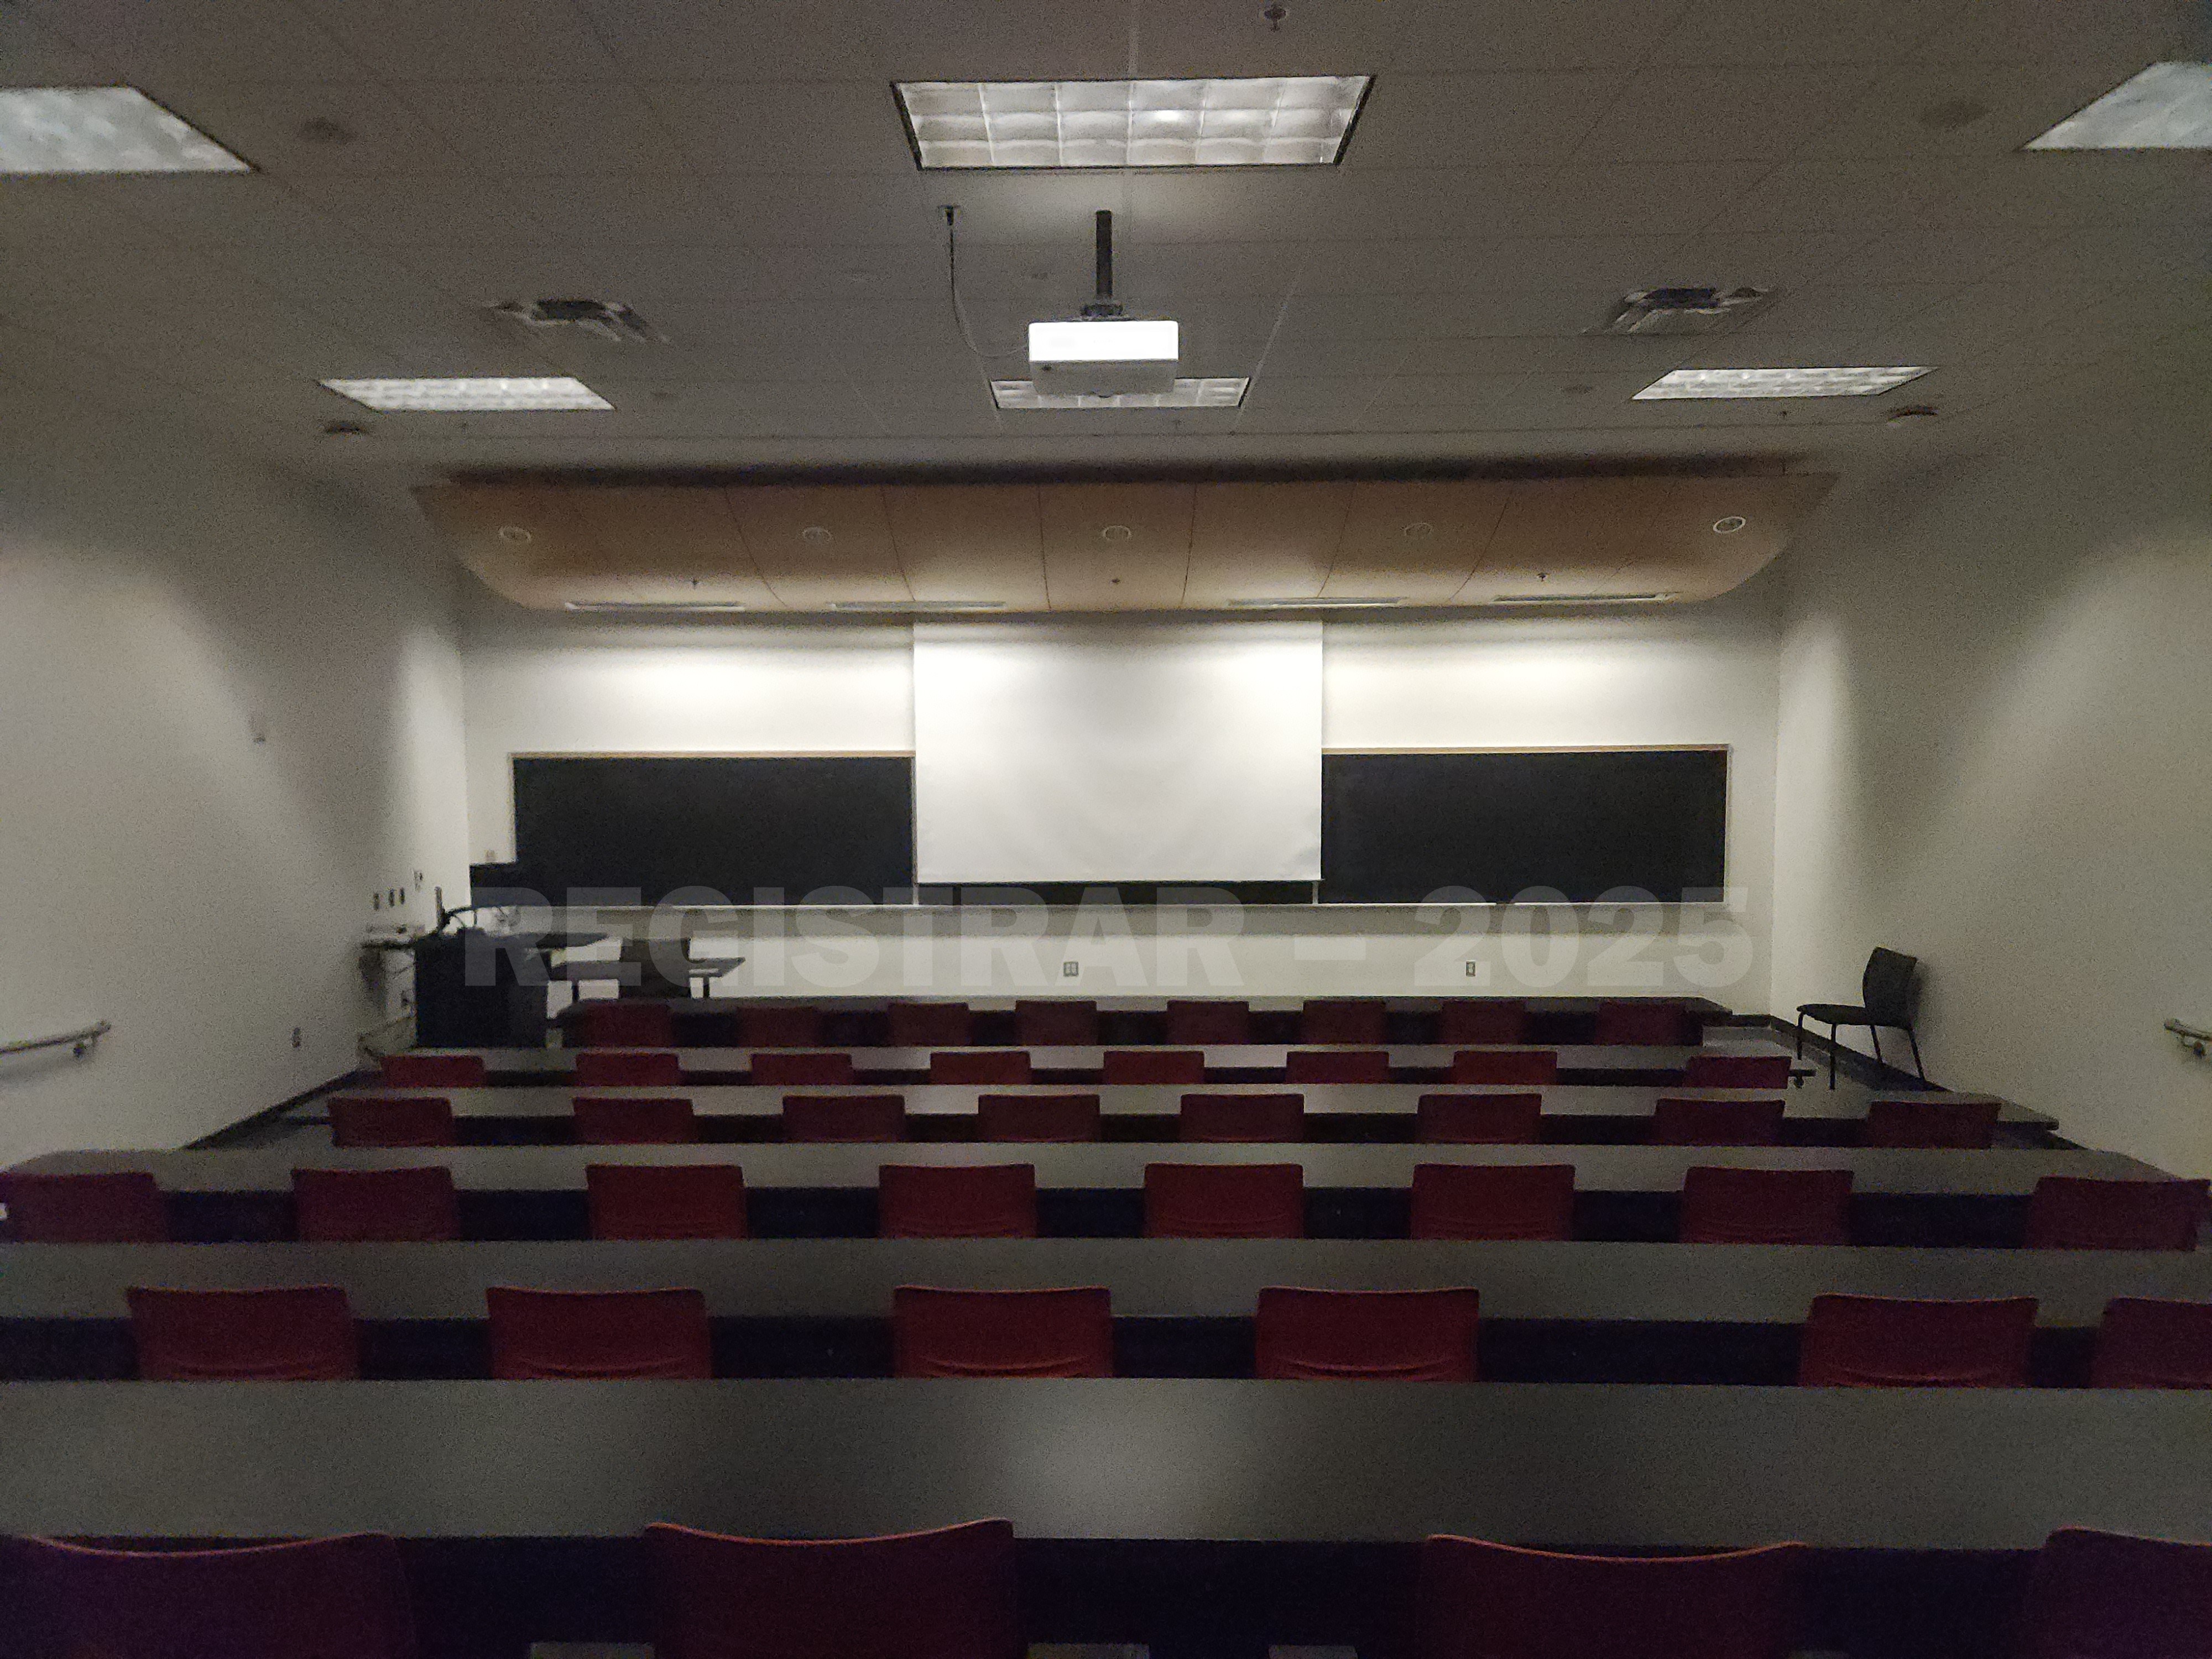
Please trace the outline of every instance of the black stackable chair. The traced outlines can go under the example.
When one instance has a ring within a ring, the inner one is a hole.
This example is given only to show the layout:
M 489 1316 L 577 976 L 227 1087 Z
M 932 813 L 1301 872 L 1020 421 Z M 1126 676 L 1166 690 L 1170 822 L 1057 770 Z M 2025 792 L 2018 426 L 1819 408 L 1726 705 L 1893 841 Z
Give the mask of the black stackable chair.
M 1870 954 L 1863 974 L 1861 1005 L 1810 1003 L 1797 1007 L 1796 1053 L 1802 1059 L 1807 1021 L 1830 1025 L 1829 1087 L 1835 1087 L 1838 1030 L 1848 1025 L 1869 1028 L 1877 1060 L 1886 1064 L 1878 1034 L 1883 1027 L 1904 1030 L 1909 1039 L 1916 1073 L 1923 1082 L 1927 1081 L 1915 1030 L 1919 969 L 1918 958 L 1878 946 Z

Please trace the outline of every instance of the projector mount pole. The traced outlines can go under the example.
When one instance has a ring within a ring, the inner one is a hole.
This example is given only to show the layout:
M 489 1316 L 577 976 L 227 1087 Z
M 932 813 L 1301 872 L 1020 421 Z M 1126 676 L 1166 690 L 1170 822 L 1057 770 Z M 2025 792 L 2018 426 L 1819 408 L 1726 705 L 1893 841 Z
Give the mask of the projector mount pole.
M 1096 298 L 1081 310 L 1085 319 L 1110 319 L 1121 317 L 1124 308 L 1114 300 L 1112 211 L 1100 209 L 1095 215 Z

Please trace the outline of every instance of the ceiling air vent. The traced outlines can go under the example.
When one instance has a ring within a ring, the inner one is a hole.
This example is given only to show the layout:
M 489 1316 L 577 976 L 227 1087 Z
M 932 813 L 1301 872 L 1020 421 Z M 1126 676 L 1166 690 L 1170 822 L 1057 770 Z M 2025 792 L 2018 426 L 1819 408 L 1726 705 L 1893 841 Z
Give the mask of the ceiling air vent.
M 1745 286 L 1725 290 L 1710 287 L 1668 287 L 1632 291 L 1625 295 L 1608 320 L 1594 332 L 1625 336 L 1704 335 L 1726 331 L 1766 307 L 1776 297 L 1774 289 Z
M 590 299 L 542 299 L 533 302 L 510 301 L 489 307 L 494 313 L 531 330 L 574 331 L 611 343 L 666 343 L 665 337 L 629 306 Z

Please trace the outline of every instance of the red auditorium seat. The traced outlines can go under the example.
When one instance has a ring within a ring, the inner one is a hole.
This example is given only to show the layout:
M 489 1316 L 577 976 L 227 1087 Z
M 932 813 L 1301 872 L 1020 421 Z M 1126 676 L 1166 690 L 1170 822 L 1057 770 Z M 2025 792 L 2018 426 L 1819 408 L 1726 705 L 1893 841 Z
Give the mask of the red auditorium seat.
M 654 1650 L 663 1659 L 1024 1659 L 1013 1530 L 1006 1521 L 981 1521 L 933 1531 L 874 1538 L 798 1541 L 740 1539 L 663 1523 L 645 1530 Z
M 337 1096 L 327 1102 L 334 1146 L 351 1148 L 373 1147 L 446 1146 L 457 1144 L 455 1115 L 450 1100 L 443 1097 Z
M 1656 1102 L 1650 1128 L 1650 1145 L 1680 1146 L 1755 1146 L 1780 1144 L 1785 1106 L 1781 1099 L 1729 1100 L 1692 1099 L 1662 1097 Z
M 1170 1044 L 1205 1047 L 1243 1045 L 1250 1042 L 1250 1011 L 1248 1004 L 1239 1001 L 1170 1000 L 1165 1012 L 1165 1037 Z
M 2033 1563 L 2019 1627 L 2016 1659 L 2212 1659 L 2212 1543 L 2174 1541 L 2065 1527 L 2050 1534 Z
M 1022 1164 L 999 1165 L 883 1165 L 878 1170 L 878 1237 L 889 1238 L 1027 1238 L 1039 1236 L 1035 1166 Z
M 579 1050 L 573 1076 L 574 1085 L 580 1089 L 614 1087 L 681 1087 L 684 1082 L 680 1056 L 671 1049 L 609 1049 Z
M 1475 1339 L 1479 1309 L 1478 1293 L 1473 1290 L 1347 1291 L 1264 1286 L 1258 1293 L 1255 1316 L 1256 1376 L 1273 1380 L 1348 1380 L 1471 1382 L 1476 1380 Z
M 1382 1001 L 1366 999 L 1322 999 L 1305 1001 L 1300 1012 L 1298 1030 L 1300 1043 L 1309 1045 L 1379 1046 L 1386 1042 L 1386 1008 Z
M 578 1048 L 668 1048 L 675 1047 L 673 1014 L 665 1003 L 595 1000 L 578 1004 L 570 1025 Z
M 1690 1046 L 1699 1042 L 1701 1024 L 1691 1010 L 1672 1000 L 1607 1000 L 1599 1003 L 1592 1042 L 1597 1046 Z
M 1113 1376 L 1113 1337 L 1109 1292 L 1106 1287 L 1030 1290 L 965 1290 L 902 1285 L 893 1294 L 894 1376 L 908 1378 L 1047 1378 L 1103 1377 Z
M 1425 1164 L 1415 1166 L 1411 1185 L 1410 1236 L 1417 1240 L 1565 1240 L 1571 1237 L 1577 1170 L 1573 1164 L 1553 1165 Z
M 499 1380 L 567 1379 L 629 1380 L 707 1379 L 713 1375 L 709 1330 L 704 1296 L 695 1289 L 669 1289 L 577 1292 L 489 1285 L 486 1290 L 493 1377 Z
M 753 1085 L 765 1086 L 848 1085 L 855 1080 L 855 1069 L 851 1054 L 841 1051 L 819 1052 L 755 1052 L 750 1058 L 749 1078 Z
M 423 1088 L 483 1087 L 489 1082 L 485 1060 L 479 1055 L 402 1053 L 383 1056 L 380 1063 L 380 1081 L 387 1088 Z
M 1859 1130 L 1858 1143 L 1865 1147 L 1986 1150 L 1992 1146 L 2002 1106 L 1996 1100 L 1932 1096 L 1871 1099 Z
M 1518 1044 L 1525 1042 L 1529 1017 L 1526 1005 L 1513 1000 L 1449 1000 L 1441 1006 L 1436 1041 L 1444 1044 Z
M 0 1204 L 6 1206 L 7 1218 L 0 1235 L 11 1242 L 39 1243 L 130 1243 L 165 1242 L 167 1237 L 165 1202 L 154 1175 L 142 1171 L 78 1174 L 0 1173 Z
M 1796 1645 L 1799 1608 L 1796 1582 L 1805 1547 L 1792 1544 L 1692 1556 L 1581 1556 L 1523 1549 L 1467 1538 L 1435 1535 L 1422 1545 L 1414 1607 L 1414 1659 L 1784 1659 Z
M 1152 1164 L 1146 1167 L 1143 1228 L 1146 1237 L 1245 1238 L 1297 1238 L 1305 1236 L 1304 1172 L 1299 1164 Z
M 699 1139 L 698 1124 L 692 1102 L 686 1097 L 575 1097 L 572 1103 L 574 1142 L 582 1145 L 689 1144 Z
M 126 1290 L 141 1377 L 149 1381 L 342 1381 L 359 1377 L 359 1340 L 344 1290 L 334 1285 L 310 1285 L 229 1290 L 186 1290 L 131 1287 Z
M 739 1023 L 742 1046 L 750 1048 L 808 1048 L 821 1045 L 822 1017 L 819 1009 L 803 1006 L 750 1006 L 740 1012 Z
M 2128 1181 L 2046 1176 L 2039 1180 L 2028 1203 L 2024 1243 L 2031 1249 L 2193 1251 L 2204 1222 L 2212 1183 L 2203 1180 Z
M 1177 1121 L 1177 1139 L 1188 1143 L 1280 1143 L 1302 1141 L 1304 1138 L 1304 1097 L 1295 1093 L 1244 1094 L 1192 1093 L 1181 1097 Z
M 2212 1389 L 2212 1304 L 2118 1297 L 2107 1304 L 2097 1334 L 2090 1380 L 2093 1387 L 2136 1389 Z
M 1026 1050 L 994 1049 L 973 1049 L 963 1051 L 933 1052 L 929 1058 L 928 1079 L 933 1085 L 976 1085 L 1024 1084 L 1032 1081 L 1031 1057 Z
M 31 1653 L 162 1659 L 413 1659 L 417 1651 L 410 1596 L 398 1549 L 389 1536 L 362 1534 L 212 1549 L 122 1551 L 30 1537 L 0 1541 L 0 1574 L 13 1588 L 13 1618 Z
M 968 1046 L 972 1041 L 973 1015 L 965 1003 L 892 1002 L 886 1010 L 890 1047 L 909 1048 L 957 1048 Z
M 2035 1297 L 1942 1301 L 1825 1294 L 1814 1297 L 1802 1338 L 1799 1382 L 1804 1387 L 2021 1387 L 2027 1384 L 2029 1352 L 2037 1309 Z
M 1205 1082 L 1206 1064 L 1204 1052 L 1195 1049 L 1161 1049 L 1109 1050 L 1103 1057 L 1102 1080 L 1106 1085 L 1186 1085 Z
M 458 1199 L 451 1170 L 444 1165 L 374 1170 L 294 1169 L 291 1178 L 298 1239 L 308 1243 L 386 1243 L 456 1241 L 461 1237 Z
M 1850 1170 L 1790 1170 L 1697 1166 L 1686 1171 L 1682 1190 L 1678 1237 L 1684 1243 L 1751 1243 L 1780 1245 L 1842 1245 L 1849 1243 L 1848 1215 L 1853 1181 Z
M 1784 1089 L 1789 1086 L 1792 1061 L 1788 1055 L 1705 1052 L 1692 1055 L 1685 1064 L 1684 1086 L 1692 1089 Z
M 1372 1084 L 1390 1082 L 1390 1056 L 1386 1049 L 1322 1051 L 1291 1050 L 1285 1055 L 1285 1081 L 1294 1084 Z
M 587 1164 L 586 1175 L 590 1237 L 601 1240 L 743 1238 L 748 1236 L 746 1195 L 741 1168 L 726 1164 Z
M 839 1142 L 896 1142 L 906 1139 L 906 1115 L 902 1095 L 892 1094 L 830 1096 L 787 1095 L 783 1098 L 781 1110 L 782 1139 L 787 1142 L 819 1143 Z
M 1016 1002 L 1014 1012 L 1017 1042 L 1025 1048 L 1045 1046 L 1095 1047 L 1099 1041 L 1097 1006 L 1095 1001 L 1064 1000 L 1022 1000 Z
M 1430 1144 L 1533 1144 L 1541 1141 L 1542 1095 L 1538 1092 L 1426 1093 L 1417 1099 L 1415 1140 Z
M 1556 1083 L 1559 1059 L 1555 1048 L 1462 1050 L 1454 1054 L 1449 1080 L 1458 1084 L 1492 1085 L 1516 1087 L 1547 1086 Z
M 1099 1095 L 1086 1093 L 1060 1093 L 1018 1096 L 986 1093 L 978 1096 L 976 1137 L 984 1142 L 1095 1142 L 1103 1139 L 1103 1109 Z

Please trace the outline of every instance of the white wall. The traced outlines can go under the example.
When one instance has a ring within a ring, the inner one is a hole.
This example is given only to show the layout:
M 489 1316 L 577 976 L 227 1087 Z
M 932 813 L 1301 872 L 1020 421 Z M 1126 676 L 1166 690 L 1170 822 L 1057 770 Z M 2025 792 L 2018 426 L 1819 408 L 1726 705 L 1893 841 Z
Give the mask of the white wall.
M 465 881 L 460 810 L 459 675 L 448 579 L 405 520 L 366 510 L 346 496 L 227 458 L 173 432 L 7 404 L 0 475 L 0 1041 L 110 1019 L 116 1028 L 88 1060 L 56 1054 L 0 1060 L 0 1163 L 56 1147 L 173 1146 L 209 1133 L 351 1068 L 356 1034 L 380 1017 L 359 968 L 361 934 L 372 921 L 427 917 L 430 886 Z M 406 885 L 410 896 L 398 912 L 371 911 L 371 891 Z
M 1866 951 L 1884 943 L 1926 962 L 1923 1039 L 1932 1076 L 1958 1085 L 1992 1089 L 2058 1115 L 2068 1136 L 2195 1174 L 2212 1173 L 2212 1064 L 2191 1060 L 2160 1028 L 2167 1017 L 2212 1024 L 2212 474 L 2201 384 L 2160 406 L 2064 407 L 2063 421 L 2007 451 L 1844 490 L 1785 564 L 1790 620 L 1782 659 L 1775 1002 L 1853 1000 Z

